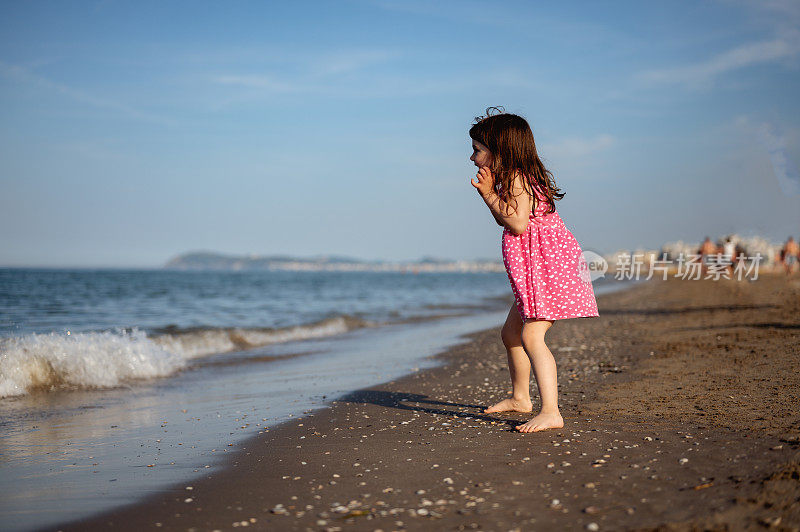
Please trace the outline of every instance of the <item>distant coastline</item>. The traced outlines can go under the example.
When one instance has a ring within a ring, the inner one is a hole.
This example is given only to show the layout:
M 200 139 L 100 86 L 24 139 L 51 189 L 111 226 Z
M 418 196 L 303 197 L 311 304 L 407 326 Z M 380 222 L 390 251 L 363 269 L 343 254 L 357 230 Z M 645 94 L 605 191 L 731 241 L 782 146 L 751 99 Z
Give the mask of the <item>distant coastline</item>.
M 196 271 L 216 270 L 221 271 L 251 271 L 274 270 L 303 271 L 359 271 L 420 273 L 425 272 L 504 272 L 504 266 L 500 260 L 450 260 L 425 257 L 417 261 L 402 261 L 398 262 L 375 260 L 371 261 L 339 256 L 327 255 L 305 258 L 287 256 L 231 255 L 209 252 L 188 252 L 180 255 L 168 261 L 162 268 L 169 270 Z
M 231 255 L 208 251 L 195 251 L 181 254 L 169 260 L 162 268 L 167 270 L 190 271 L 259 271 L 267 270 L 306 271 L 405 272 L 411 273 L 438 272 L 468 273 L 473 272 L 505 272 L 504 263 L 499 259 L 456 260 L 425 257 L 415 261 L 400 261 L 366 260 L 337 255 L 321 255 L 310 257 L 297 257 L 286 255 Z M 665 257 L 674 261 L 682 254 L 686 256 L 698 253 L 702 242 L 690 242 L 676 241 L 664 243 L 659 249 L 622 249 L 602 255 L 611 271 L 632 257 L 641 257 L 643 269 L 647 270 L 651 260 Z M 743 237 L 737 234 L 719 236 L 714 242 L 720 247 L 727 238 L 748 256 L 759 254 L 763 257 L 762 265 L 773 266 L 777 263 L 782 245 L 759 236 Z M 583 250 L 590 251 L 590 247 Z

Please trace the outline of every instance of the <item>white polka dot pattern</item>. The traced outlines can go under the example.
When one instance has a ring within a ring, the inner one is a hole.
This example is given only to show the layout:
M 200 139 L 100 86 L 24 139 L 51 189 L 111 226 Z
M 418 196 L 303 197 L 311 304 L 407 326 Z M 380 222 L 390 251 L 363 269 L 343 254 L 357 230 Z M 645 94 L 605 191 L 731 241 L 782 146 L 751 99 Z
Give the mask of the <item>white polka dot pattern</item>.
M 537 190 L 538 203 L 530 218 L 527 230 L 522 235 L 516 235 L 505 228 L 502 237 L 502 255 L 517 307 L 523 319 L 540 319 L 555 320 L 582 317 L 599 317 L 597 305 L 587 265 L 578 242 L 567 228 L 557 212 L 544 215 L 547 208 L 546 197 Z

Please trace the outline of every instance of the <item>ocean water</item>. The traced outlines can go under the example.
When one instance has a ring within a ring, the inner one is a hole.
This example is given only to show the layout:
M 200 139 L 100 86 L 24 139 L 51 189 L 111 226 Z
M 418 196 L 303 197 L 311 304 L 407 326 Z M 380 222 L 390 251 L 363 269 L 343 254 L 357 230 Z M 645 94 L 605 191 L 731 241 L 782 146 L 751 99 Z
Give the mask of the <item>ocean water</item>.
M 25 530 L 51 526 L 126 504 L 180 482 L 186 482 L 217 467 L 224 456 L 249 437 L 290 418 L 323 407 L 327 401 L 355 389 L 388 381 L 435 364 L 429 357 L 458 342 L 466 333 L 503 324 L 511 299 L 507 276 L 503 273 L 264 272 L 181 272 L 150 270 L 66 270 L 0 269 L 0 530 Z M 597 294 L 623 286 L 601 281 L 594 286 Z
M 337 335 L 359 328 L 434 318 L 498 305 L 497 298 L 507 290 L 505 276 L 497 273 L 441 274 L 264 271 L 260 272 L 181 272 L 150 270 L 58 270 L 0 269 L 0 397 L 23 395 L 33 391 L 114 386 L 137 379 L 163 377 L 177 373 L 211 355 L 248 350 L 259 346 Z

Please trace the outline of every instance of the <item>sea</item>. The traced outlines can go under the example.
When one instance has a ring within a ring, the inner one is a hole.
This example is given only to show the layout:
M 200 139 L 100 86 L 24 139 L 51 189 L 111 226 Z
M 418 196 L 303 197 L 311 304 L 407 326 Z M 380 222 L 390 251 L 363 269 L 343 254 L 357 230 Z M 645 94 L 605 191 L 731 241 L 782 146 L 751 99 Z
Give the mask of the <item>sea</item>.
M 241 442 L 280 423 L 311 413 L 350 391 L 388 381 L 436 365 L 433 355 L 460 342 L 467 333 L 502 325 L 513 301 L 506 273 L 442 273 L 287 271 L 175 271 L 169 270 L 0 268 L 0 530 L 31 530 L 50 527 L 119 507 L 215 470 Z M 626 284 L 602 279 L 595 281 L 595 294 L 624 288 Z

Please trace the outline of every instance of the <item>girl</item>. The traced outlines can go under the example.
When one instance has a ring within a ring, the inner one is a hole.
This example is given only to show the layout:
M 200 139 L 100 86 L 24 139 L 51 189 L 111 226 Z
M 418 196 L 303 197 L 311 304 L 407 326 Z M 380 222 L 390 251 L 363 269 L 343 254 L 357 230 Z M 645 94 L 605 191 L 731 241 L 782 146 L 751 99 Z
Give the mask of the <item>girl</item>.
M 478 117 L 469 131 L 474 152 L 470 158 L 479 169 L 475 179 L 470 181 L 487 205 L 498 224 L 504 227 L 502 238 L 502 256 L 515 299 L 501 332 L 501 337 L 506 348 L 512 385 L 512 396 L 486 409 L 487 413 L 508 411 L 531 412 L 530 373 L 532 366 L 541 398 L 541 410 L 537 416 L 516 428 L 523 433 L 563 427 L 563 419 L 558 409 L 556 363 L 545 342 L 545 334 L 555 320 L 580 317 L 594 317 L 599 315 L 588 269 L 579 244 L 555 210 L 555 202 L 564 196 L 538 156 L 530 126 L 523 118 L 493 107 L 486 110 L 486 117 Z

